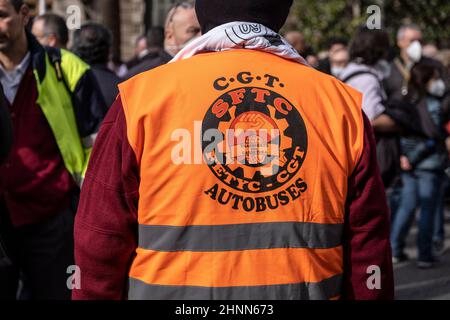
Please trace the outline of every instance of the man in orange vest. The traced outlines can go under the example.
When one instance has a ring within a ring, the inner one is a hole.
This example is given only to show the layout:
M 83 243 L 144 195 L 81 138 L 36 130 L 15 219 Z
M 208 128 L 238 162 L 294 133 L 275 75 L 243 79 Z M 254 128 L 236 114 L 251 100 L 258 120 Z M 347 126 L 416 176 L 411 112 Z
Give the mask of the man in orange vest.
M 393 281 L 389 235 L 389 214 L 376 160 L 375 143 L 371 127 L 361 108 L 361 94 L 332 77 L 316 71 L 278 34 L 288 15 L 293 0 L 230 0 L 196 0 L 196 10 L 204 35 L 187 45 L 169 64 L 142 74 L 120 85 L 120 92 L 98 136 L 85 182 L 75 228 L 76 261 L 81 273 L 80 289 L 74 290 L 73 299 L 341 299 L 393 299 Z

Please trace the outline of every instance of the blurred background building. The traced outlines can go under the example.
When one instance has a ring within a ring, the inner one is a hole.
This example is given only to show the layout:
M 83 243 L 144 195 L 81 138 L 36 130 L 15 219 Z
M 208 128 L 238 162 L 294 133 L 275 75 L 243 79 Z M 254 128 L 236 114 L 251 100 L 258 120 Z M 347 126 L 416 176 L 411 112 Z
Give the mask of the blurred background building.
M 26 0 L 34 15 L 48 11 L 52 11 L 63 16 L 68 16 L 67 7 L 74 5 L 80 8 L 81 18 L 82 22 L 89 20 L 95 21 L 103 24 L 109 28 L 113 33 L 115 41 L 114 46 L 114 54 L 121 56 L 123 60 L 127 60 L 133 56 L 133 51 L 136 40 L 139 36 L 145 33 L 145 30 L 152 26 L 164 26 L 165 15 L 175 1 L 176 0 L 74 0 Z
M 413 4 L 410 0 L 294 0 L 294 5 L 290 16 L 284 30 L 294 29 L 301 30 L 310 47 L 317 52 L 326 45 L 330 38 L 342 37 L 348 39 L 355 28 L 365 22 L 370 14 L 366 10 L 374 4 L 380 7 L 382 14 L 382 25 L 390 34 L 391 40 L 395 41 L 396 32 L 401 25 L 413 22 L 417 24 L 424 30 L 425 42 L 434 44 L 443 49 L 450 48 L 450 13 L 450 2 L 446 0 L 415 0 Z M 125 61 L 133 57 L 133 51 L 137 38 L 142 35 L 152 26 L 163 26 L 166 13 L 177 0 L 31 0 L 26 0 L 32 9 L 34 14 L 51 10 L 59 14 L 67 16 L 67 8 L 73 4 L 80 8 L 82 21 L 91 20 L 104 24 L 113 32 L 115 42 L 113 52 L 115 56 L 119 56 Z

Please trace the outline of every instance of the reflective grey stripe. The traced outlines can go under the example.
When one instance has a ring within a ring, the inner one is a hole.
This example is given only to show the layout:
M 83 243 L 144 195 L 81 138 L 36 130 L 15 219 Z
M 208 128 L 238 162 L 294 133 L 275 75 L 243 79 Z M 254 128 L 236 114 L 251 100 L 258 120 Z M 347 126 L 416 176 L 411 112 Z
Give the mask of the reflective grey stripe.
M 328 300 L 341 295 L 342 275 L 338 275 L 318 283 L 304 283 L 283 285 L 263 286 L 237 287 L 205 287 L 183 286 L 172 286 L 150 285 L 136 279 L 130 278 L 128 297 L 131 300 Z
M 184 227 L 164 226 L 151 226 L 139 225 L 139 248 L 150 250 L 171 252 L 178 251 L 211 252 L 267 249 L 282 248 L 298 248 L 325 249 L 337 247 L 341 245 L 343 225 L 339 224 L 289 223 L 261 223 L 257 224 L 222 225 L 218 226 L 188 226 Z

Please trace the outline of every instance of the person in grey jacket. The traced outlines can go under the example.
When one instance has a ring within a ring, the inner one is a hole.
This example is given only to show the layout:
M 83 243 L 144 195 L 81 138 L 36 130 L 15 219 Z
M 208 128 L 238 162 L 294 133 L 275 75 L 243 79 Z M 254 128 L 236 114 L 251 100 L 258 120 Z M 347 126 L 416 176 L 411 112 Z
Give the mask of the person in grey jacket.
M 384 60 L 388 53 L 390 45 L 389 38 L 386 32 L 381 30 L 371 30 L 365 27 L 361 27 L 357 32 L 351 42 L 349 47 L 351 61 L 344 70 L 340 73 L 339 78 L 344 82 L 362 93 L 363 93 L 363 110 L 371 122 L 375 132 L 391 132 L 397 130 L 397 126 L 394 120 L 385 114 L 387 97 L 382 84 L 383 79 L 388 76 L 388 63 Z
M 389 38 L 386 32 L 381 30 L 371 30 L 366 27 L 361 27 L 356 33 L 351 41 L 349 49 L 351 62 L 347 66 L 339 75 L 339 79 L 359 91 L 363 94 L 363 101 L 362 106 L 363 110 L 369 119 L 376 135 L 377 141 L 377 153 L 380 169 L 385 187 L 387 188 L 392 185 L 399 169 L 399 152 L 397 134 L 400 129 L 399 125 L 390 113 L 390 109 L 387 105 L 387 98 L 383 86 L 383 79 L 388 76 L 389 70 L 388 71 L 389 64 L 384 60 L 388 53 L 390 45 Z

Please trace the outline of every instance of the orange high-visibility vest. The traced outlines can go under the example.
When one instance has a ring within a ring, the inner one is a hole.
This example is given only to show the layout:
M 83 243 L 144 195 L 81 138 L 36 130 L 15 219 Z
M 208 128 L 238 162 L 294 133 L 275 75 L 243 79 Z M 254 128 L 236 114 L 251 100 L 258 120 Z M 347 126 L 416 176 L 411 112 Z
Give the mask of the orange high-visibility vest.
M 219 53 L 206 53 L 144 73 L 120 85 L 120 93 L 126 118 L 128 140 L 134 151 L 140 168 L 140 195 L 138 208 L 139 246 L 129 272 L 129 299 L 334 299 L 340 297 L 343 274 L 343 253 L 342 242 L 348 179 L 357 165 L 363 150 L 363 120 L 360 94 L 337 80 L 306 66 L 263 52 L 247 50 L 233 50 Z

